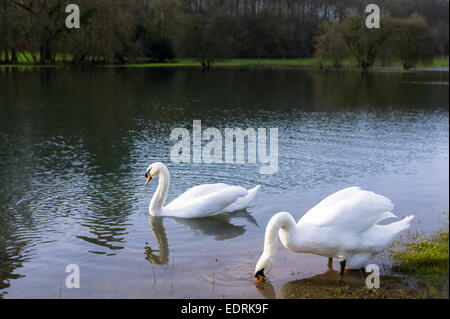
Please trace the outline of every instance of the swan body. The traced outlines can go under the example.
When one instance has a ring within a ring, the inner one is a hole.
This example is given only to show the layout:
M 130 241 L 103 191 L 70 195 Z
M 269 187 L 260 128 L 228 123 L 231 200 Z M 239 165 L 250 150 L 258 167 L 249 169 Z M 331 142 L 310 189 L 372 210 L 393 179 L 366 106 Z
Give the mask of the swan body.
M 164 207 L 170 182 L 170 176 L 167 168 L 163 163 L 157 162 L 150 165 L 146 171 L 147 183 L 154 177 L 159 176 L 158 186 L 153 196 L 149 206 L 149 213 L 153 216 L 170 216 L 188 218 L 197 218 L 218 215 L 216 214 L 227 213 L 246 208 L 253 200 L 260 186 L 259 185 L 249 190 L 239 186 L 233 186 L 222 183 L 212 184 L 205 184 L 192 187 Z
M 277 234 L 284 246 L 289 250 L 299 253 L 310 253 L 332 258 L 338 258 L 341 264 L 341 274 L 344 268 L 353 269 L 360 269 L 375 255 L 388 248 L 401 233 L 410 228 L 410 224 L 414 216 L 409 216 L 399 221 L 384 225 L 377 224 L 382 220 L 397 216 L 392 213 L 393 205 L 389 199 L 373 192 L 363 190 L 358 187 L 350 187 L 341 190 L 327 197 L 309 211 L 296 223 L 292 215 L 286 212 L 277 213 L 271 218 L 266 228 L 264 250 L 255 268 L 255 276 L 259 281 L 265 276 L 264 271 L 269 272 L 272 267 L 277 248 Z

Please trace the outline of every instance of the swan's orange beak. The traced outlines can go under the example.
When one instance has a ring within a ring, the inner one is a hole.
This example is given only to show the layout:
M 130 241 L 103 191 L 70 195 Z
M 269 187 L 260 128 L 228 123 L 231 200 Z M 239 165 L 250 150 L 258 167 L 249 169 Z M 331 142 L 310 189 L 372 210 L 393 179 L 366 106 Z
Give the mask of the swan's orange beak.
M 146 173 L 145 175 L 147 178 L 147 179 L 144 186 L 146 185 L 151 181 L 152 177 L 151 175 Z
M 257 275 L 254 281 L 256 283 L 261 283 L 263 282 L 265 277 L 262 275 Z
M 264 272 L 264 268 L 260 270 L 255 273 L 255 278 L 254 282 L 256 283 L 260 283 L 263 282 L 265 277 Z

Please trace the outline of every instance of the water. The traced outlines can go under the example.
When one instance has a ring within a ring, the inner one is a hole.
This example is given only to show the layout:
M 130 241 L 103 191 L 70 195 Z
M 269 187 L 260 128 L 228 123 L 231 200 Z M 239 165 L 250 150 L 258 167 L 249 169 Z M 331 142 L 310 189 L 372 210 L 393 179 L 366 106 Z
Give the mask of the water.
M 297 219 L 324 197 L 344 187 L 355 185 L 380 193 L 392 199 L 398 216 L 416 214 L 412 230 L 428 232 L 438 229 L 448 217 L 444 212 L 449 210 L 449 109 L 448 72 L 379 72 L 369 73 L 287 69 L 218 69 L 207 74 L 195 69 L 141 69 L 119 68 L 79 69 L 62 68 L 22 69 L 3 69 L 0 75 L 0 297 L 62 298 L 83 297 L 154 298 L 260 298 L 266 295 L 252 283 L 254 266 L 262 250 L 264 229 L 271 216 L 278 211 L 287 210 Z M 194 119 L 202 120 L 202 127 L 279 128 L 279 171 L 272 175 L 259 175 L 259 164 L 175 164 L 170 162 L 170 131 L 177 127 L 191 128 Z M 222 182 L 250 187 L 262 185 L 254 204 L 246 211 L 203 219 L 149 218 L 148 205 L 158 181 L 144 187 L 146 166 L 155 161 L 166 162 L 171 174 L 169 201 L 196 184 Z M 307 254 L 293 254 L 280 246 L 276 263 L 270 275 L 272 289 L 278 291 L 290 283 L 318 277 L 327 272 L 326 258 Z M 80 267 L 81 289 L 65 288 L 66 268 L 71 263 Z

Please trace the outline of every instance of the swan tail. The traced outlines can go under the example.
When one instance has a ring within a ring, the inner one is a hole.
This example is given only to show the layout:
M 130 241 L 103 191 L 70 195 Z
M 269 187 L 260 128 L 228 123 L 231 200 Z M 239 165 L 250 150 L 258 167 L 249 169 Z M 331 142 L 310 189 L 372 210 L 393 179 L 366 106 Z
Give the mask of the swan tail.
M 261 185 L 257 185 L 257 186 L 249 190 L 248 189 L 248 194 L 243 198 L 246 198 L 248 202 L 247 204 L 250 204 L 254 199 L 258 190 L 260 189 Z
M 365 250 L 373 254 L 377 254 L 381 252 L 389 247 L 393 245 L 394 241 L 398 239 L 403 232 L 410 229 L 412 220 L 414 219 L 414 215 L 406 217 L 399 221 L 384 225 L 376 224 L 364 233 L 361 241 L 362 245 L 361 247 Z M 388 214 L 384 215 L 388 217 Z
M 245 206 L 246 207 L 253 201 L 256 196 L 256 194 L 260 188 L 261 186 L 262 185 L 257 185 L 257 186 L 249 190 L 248 189 L 248 194 L 242 199 L 246 201 Z
M 398 234 L 399 234 L 404 231 L 409 229 L 411 225 L 412 220 L 414 219 L 414 215 L 410 215 L 397 222 L 392 223 L 388 225 L 394 231 Z
M 378 234 L 379 235 L 385 238 L 386 238 L 386 246 L 390 246 L 400 235 L 400 234 L 409 229 L 410 229 L 412 220 L 414 219 L 414 215 L 410 215 L 402 219 L 402 220 L 385 225 L 378 225 L 374 226 L 380 231 Z
M 383 220 L 390 218 L 396 218 L 397 216 L 393 213 L 389 211 L 385 211 L 387 212 L 382 213 L 379 218 L 376 222 L 376 224 L 382 221 Z
M 254 200 L 255 196 L 261 185 L 257 185 L 257 186 L 249 190 L 248 191 L 247 195 L 240 197 L 233 203 L 224 208 L 222 212 L 231 212 L 243 209 L 245 208 Z

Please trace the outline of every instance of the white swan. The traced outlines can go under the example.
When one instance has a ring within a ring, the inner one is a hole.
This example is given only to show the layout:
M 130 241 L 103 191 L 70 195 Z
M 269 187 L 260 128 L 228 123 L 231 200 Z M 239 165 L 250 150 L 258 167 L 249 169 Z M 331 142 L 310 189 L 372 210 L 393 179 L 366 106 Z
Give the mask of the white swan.
M 148 166 L 145 175 L 147 179 L 145 186 L 154 177 L 159 176 L 159 181 L 158 186 L 149 205 L 149 214 L 155 216 L 171 216 L 187 218 L 196 218 L 216 215 L 222 213 L 227 213 L 246 208 L 254 198 L 260 186 L 260 185 L 248 190 L 240 186 L 231 186 L 223 183 L 199 185 L 191 188 L 167 205 L 164 206 L 170 182 L 170 176 L 167 168 L 163 163 L 157 162 Z
M 307 212 L 296 224 L 294 218 L 288 212 L 281 212 L 274 215 L 268 223 L 265 234 L 264 250 L 255 268 L 255 281 L 260 282 L 271 269 L 276 255 L 278 234 L 283 245 L 289 250 L 299 253 L 311 253 L 331 258 L 336 257 L 340 263 L 342 276 L 345 268 L 352 269 L 360 269 L 369 261 L 372 256 L 381 252 L 392 244 L 400 233 L 410 228 L 410 224 L 414 216 L 409 216 L 399 221 L 385 225 L 377 224 L 382 220 L 396 216 L 391 211 L 394 205 L 388 198 L 369 191 L 362 190 L 358 187 L 350 187 L 341 190 L 329 196 Z

